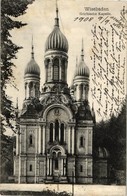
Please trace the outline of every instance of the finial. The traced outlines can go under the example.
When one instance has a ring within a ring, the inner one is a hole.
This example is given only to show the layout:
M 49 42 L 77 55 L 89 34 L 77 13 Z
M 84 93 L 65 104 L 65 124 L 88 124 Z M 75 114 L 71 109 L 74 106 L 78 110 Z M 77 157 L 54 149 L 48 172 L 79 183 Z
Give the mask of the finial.
M 34 51 L 33 38 L 33 34 L 32 37 L 32 49 L 31 56 L 32 54 L 32 59 L 34 59 Z
M 56 15 L 55 22 L 55 26 L 58 26 L 59 28 L 59 23 L 58 10 L 57 0 L 56 1 Z
M 81 55 L 81 60 L 84 61 L 84 48 L 83 39 L 82 37 L 82 42 Z
M 78 57 L 76 55 L 76 68 L 78 65 Z

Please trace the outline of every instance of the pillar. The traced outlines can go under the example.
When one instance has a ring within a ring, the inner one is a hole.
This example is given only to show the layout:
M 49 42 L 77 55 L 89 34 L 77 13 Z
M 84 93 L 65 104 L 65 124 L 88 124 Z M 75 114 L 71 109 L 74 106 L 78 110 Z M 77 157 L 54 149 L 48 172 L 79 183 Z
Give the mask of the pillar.
M 36 172 L 37 168 L 37 158 L 35 153 L 35 182 L 36 184 L 37 174 L 37 170 Z
M 27 83 L 25 83 L 25 98 L 27 98 Z
M 64 159 L 59 160 L 61 161 L 61 170 L 60 168 L 61 172 L 61 176 L 63 176 L 63 161 Z
M 71 127 L 69 127 L 68 134 L 68 152 L 70 155 L 70 135 Z
M 66 138 L 66 136 L 65 132 L 66 134 L 66 128 L 64 126 L 64 143 L 66 140 L 65 136 Z
M 41 126 L 39 126 L 39 141 L 38 145 L 39 143 L 39 147 L 38 150 L 39 148 L 38 152 L 40 155 L 41 151 Z
M 19 141 L 19 134 L 17 132 L 16 139 L 16 155 L 20 154 L 19 153 L 19 144 L 20 146 Z
M 19 172 L 18 179 L 18 183 L 20 183 L 21 169 L 21 133 L 19 136 Z
M 59 143 L 61 140 L 61 127 L 59 123 Z
M 52 159 L 50 159 L 50 175 L 52 175 Z
M 45 126 L 43 126 L 43 154 L 45 154 Z
M 46 81 L 47 83 L 48 75 L 48 69 L 46 65 L 45 69 L 46 73 Z
M 55 126 L 53 122 L 53 141 L 55 141 Z
M 25 126 L 24 135 L 24 153 L 26 153 L 26 140 L 27 142 L 26 137 L 26 128 Z
M 88 154 L 88 130 L 86 130 L 86 141 L 85 139 L 86 145 L 86 154 Z
M 49 165 L 49 158 L 47 156 L 47 175 L 49 175 L 49 168 L 50 170 Z
M 63 159 L 64 169 L 64 177 L 66 174 L 66 170 L 67 164 L 66 163 L 66 159 Z
M 53 64 L 51 64 L 51 82 L 53 79 Z
M 59 80 L 62 80 L 62 66 L 61 68 L 62 65 L 60 59 L 59 60 Z
M 75 144 L 74 137 L 74 127 L 72 127 L 72 154 L 74 154 L 74 142 Z
M 36 86 L 34 82 L 33 84 L 33 97 L 37 97 L 36 96 L 35 90 L 36 92 Z

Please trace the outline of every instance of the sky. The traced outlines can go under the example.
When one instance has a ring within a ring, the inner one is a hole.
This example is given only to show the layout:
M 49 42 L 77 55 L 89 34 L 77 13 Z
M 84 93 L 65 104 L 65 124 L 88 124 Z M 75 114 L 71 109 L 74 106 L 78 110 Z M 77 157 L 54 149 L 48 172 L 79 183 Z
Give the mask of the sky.
M 12 40 L 16 45 L 24 47 L 16 54 L 17 58 L 14 62 L 16 66 L 14 69 L 15 82 L 19 90 L 18 91 L 12 87 L 9 86 L 8 90 L 8 94 L 16 105 L 16 100 L 18 96 L 19 109 L 21 109 L 24 98 L 24 70 L 31 58 L 31 51 L 32 35 L 33 37 L 34 49 L 34 53 L 35 59 L 41 70 L 41 85 L 42 87 L 45 80 L 44 59 L 45 51 L 44 53 L 46 39 L 53 29 L 54 23 L 56 4 L 56 0 L 35 0 L 32 5 L 29 6 L 25 14 L 17 18 L 20 22 L 21 21 L 28 24 L 19 29 L 14 29 L 10 32 L 12 37 Z M 61 30 L 66 37 L 68 41 L 69 45 L 68 60 L 68 71 L 67 80 L 69 85 L 71 85 L 76 65 L 76 57 L 80 58 L 82 37 L 84 40 L 84 49 L 85 61 L 90 70 L 91 75 L 92 73 L 92 62 L 90 58 L 91 54 L 92 40 L 92 36 L 91 29 L 93 24 L 97 22 L 94 19 L 93 22 L 86 21 L 84 22 L 74 21 L 76 17 L 82 16 L 86 18 L 88 16 L 81 15 L 81 13 L 84 13 L 85 7 L 89 7 L 93 8 L 96 7 L 103 8 L 108 8 L 112 15 L 117 16 L 119 11 L 122 6 L 122 2 L 118 2 L 116 7 L 116 2 L 106 1 L 96 1 L 74 0 L 58 0 L 60 27 Z M 89 92 L 89 99 L 91 107 L 93 101 L 91 96 L 91 92 Z M 90 85 L 92 85 L 91 80 L 90 76 Z M 96 101 L 94 105 L 96 108 Z

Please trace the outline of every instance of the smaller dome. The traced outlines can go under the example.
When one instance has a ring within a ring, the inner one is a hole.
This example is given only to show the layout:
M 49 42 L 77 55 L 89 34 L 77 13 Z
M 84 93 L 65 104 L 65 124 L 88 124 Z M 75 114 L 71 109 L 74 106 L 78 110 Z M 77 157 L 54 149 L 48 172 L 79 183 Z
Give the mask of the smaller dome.
M 90 72 L 88 67 L 82 59 L 76 69 L 75 73 L 75 77 L 78 76 L 82 76 L 89 77 L 90 73 Z
M 29 74 L 34 74 L 40 76 L 40 69 L 38 65 L 34 59 L 35 58 L 32 58 L 27 65 L 24 72 L 24 75 Z

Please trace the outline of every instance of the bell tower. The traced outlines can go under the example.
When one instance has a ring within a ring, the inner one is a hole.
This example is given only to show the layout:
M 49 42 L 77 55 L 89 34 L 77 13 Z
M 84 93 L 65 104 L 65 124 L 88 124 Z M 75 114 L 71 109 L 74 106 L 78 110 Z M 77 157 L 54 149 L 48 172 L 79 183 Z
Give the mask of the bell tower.
M 33 41 L 33 37 L 32 40 L 32 44 L 31 59 L 27 65 L 25 69 L 24 76 L 25 92 L 25 100 L 29 99 L 30 98 L 39 98 L 40 92 L 40 69 L 38 65 L 35 60 L 34 55 L 34 50 Z
M 45 58 L 44 62 L 45 68 L 45 75 L 46 75 L 45 79 L 45 83 L 42 90 L 43 93 L 48 92 L 54 92 L 55 89 L 59 87 L 59 91 L 68 88 L 67 85 L 67 75 L 68 57 L 68 42 L 66 38 L 62 32 L 60 31 L 59 22 L 58 12 L 58 8 L 56 5 L 56 11 L 55 24 L 53 30 L 49 35 L 46 41 L 45 48 Z

